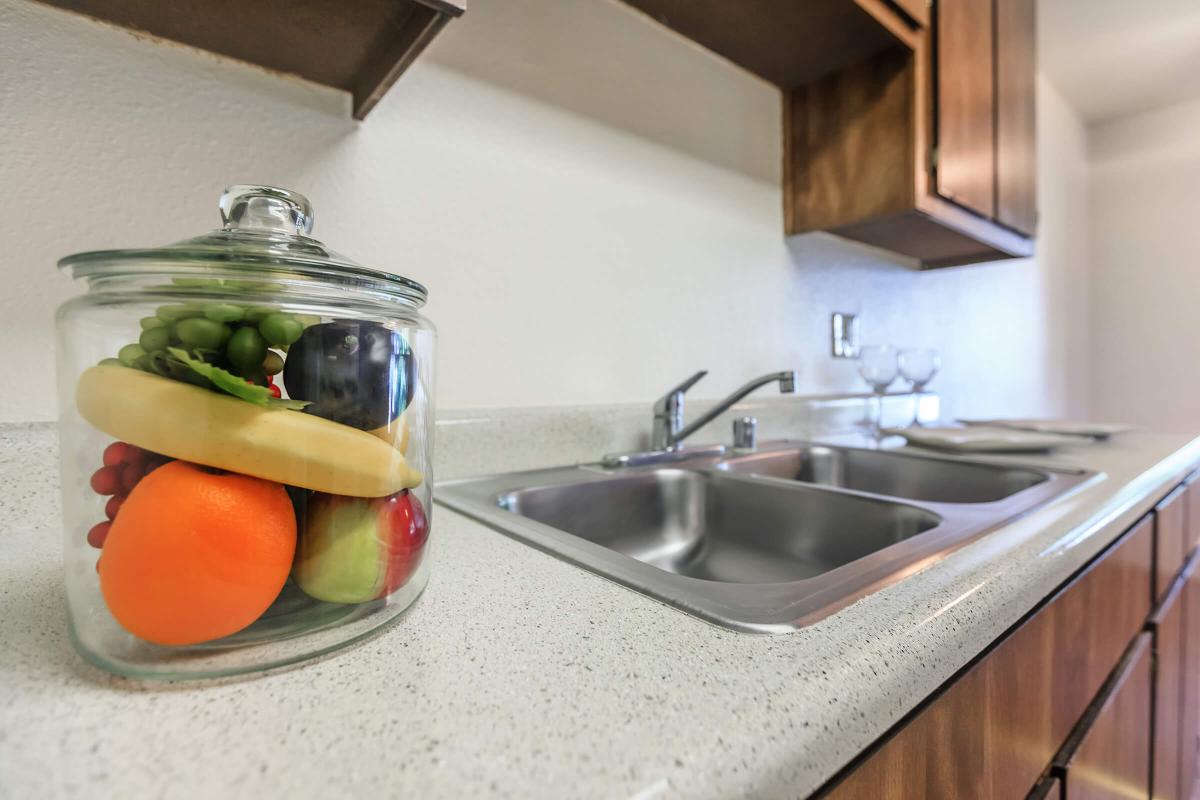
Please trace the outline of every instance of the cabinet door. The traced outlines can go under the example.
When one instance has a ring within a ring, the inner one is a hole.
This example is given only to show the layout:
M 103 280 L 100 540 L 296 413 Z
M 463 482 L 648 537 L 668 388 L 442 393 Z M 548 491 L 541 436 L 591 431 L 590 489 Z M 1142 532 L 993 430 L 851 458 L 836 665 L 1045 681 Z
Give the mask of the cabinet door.
M 1185 539 L 1186 543 L 1186 548 L 1189 553 L 1200 543 L 1200 474 L 1194 474 L 1189 478 L 1185 491 L 1186 505 L 1185 519 L 1187 530 Z
M 1182 595 L 1183 665 L 1181 679 L 1181 726 L 1179 752 L 1180 768 L 1180 797 L 1193 798 L 1198 774 L 1200 755 L 1200 579 L 1197 574 L 1200 557 L 1194 555 L 1185 573 Z
M 936 72 L 937 90 L 936 135 L 937 159 L 934 167 L 938 194 L 987 217 L 993 217 L 995 208 L 994 63 L 993 0 L 938 0 L 936 7 Z
M 1155 598 L 1160 600 L 1172 586 L 1184 563 L 1187 546 L 1186 491 L 1185 487 L 1179 487 L 1156 505 L 1155 514 Z
M 1035 0 L 996 0 L 996 67 L 996 220 L 1026 235 L 1034 235 L 1037 214 L 1036 185 L 1036 17 Z
M 1185 605 L 1182 599 L 1184 583 L 1176 582 L 1168 594 L 1165 601 L 1151 618 L 1151 626 L 1154 633 L 1155 660 L 1156 664 L 1153 745 L 1153 797 L 1157 800 L 1186 800 L 1180 789 L 1181 720 L 1184 695 L 1183 669 L 1184 665 Z
M 919 26 L 924 27 L 928 26 L 929 20 L 929 7 L 932 0 L 892 0 L 892 3 Z
M 1123 800 L 1148 797 L 1150 792 L 1152 676 L 1151 635 L 1143 634 L 1137 640 L 1120 668 L 1107 696 L 1091 718 L 1084 723 L 1085 728 L 1065 766 L 1065 795 L 1072 800 Z
M 1050 775 L 1043 779 L 1028 796 L 1026 800 L 1062 800 L 1063 796 L 1062 791 L 1062 784 L 1060 778 L 1055 775 Z

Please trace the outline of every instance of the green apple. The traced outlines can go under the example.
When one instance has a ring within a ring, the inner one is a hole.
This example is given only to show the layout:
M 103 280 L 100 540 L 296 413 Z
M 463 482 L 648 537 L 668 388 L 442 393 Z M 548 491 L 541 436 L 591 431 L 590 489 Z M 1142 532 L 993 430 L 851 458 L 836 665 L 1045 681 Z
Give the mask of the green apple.
M 309 494 L 302 516 L 302 524 L 292 576 L 303 591 L 315 599 L 337 603 L 362 603 L 387 596 L 408 581 L 422 558 L 428 536 L 428 519 L 416 496 L 405 490 L 385 498 L 362 498 L 316 493 Z

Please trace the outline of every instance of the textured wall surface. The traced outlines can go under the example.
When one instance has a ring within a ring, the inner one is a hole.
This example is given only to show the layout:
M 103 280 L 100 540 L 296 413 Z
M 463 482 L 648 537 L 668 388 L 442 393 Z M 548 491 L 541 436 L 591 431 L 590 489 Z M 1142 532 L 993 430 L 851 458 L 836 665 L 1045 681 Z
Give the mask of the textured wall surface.
M 1051 88 L 1041 85 L 1043 239 L 1039 259 L 922 273 L 889 256 L 818 235 L 786 240 L 782 234 L 780 99 L 777 90 L 651 23 L 615 0 L 482 0 L 450 28 L 361 125 L 350 120 L 346 95 L 181 47 L 143 39 L 86 19 L 19 0 L 0 0 L 0 275 L 0 322 L 7 378 L 0 383 L 0 420 L 48 419 L 54 415 L 52 312 L 56 304 L 79 290 L 53 268 L 57 258 L 80 249 L 165 244 L 216 226 L 216 197 L 227 182 L 266 182 L 300 190 L 316 205 L 316 235 L 355 259 L 421 279 L 431 290 L 429 313 L 441 330 L 439 401 L 445 407 L 518 406 L 649 400 L 695 368 L 712 372 L 695 394 L 714 398 L 761 371 L 798 367 L 804 393 L 858 388 L 853 365 L 828 358 L 828 314 L 835 309 L 862 313 L 866 340 L 942 347 L 946 369 L 936 382 L 949 414 L 1057 414 L 1083 410 L 1078 384 L 1086 304 L 1077 288 L 1084 236 L 1070 210 L 1080 185 L 1072 167 L 1083 154 L 1079 124 Z
M 1091 129 L 1091 221 L 1093 333 L 1090 344 L 1093 367 L 1092 390 L 1096 415 L 1138 423 L 1157 430 L 1194 431 L 1200 412 L 1200 340 L 1197 311 L 1200 294 L 1200 195 L 1197 190 L 1200 180 L 1200 102 L 1192 102 L 1107 123 Z

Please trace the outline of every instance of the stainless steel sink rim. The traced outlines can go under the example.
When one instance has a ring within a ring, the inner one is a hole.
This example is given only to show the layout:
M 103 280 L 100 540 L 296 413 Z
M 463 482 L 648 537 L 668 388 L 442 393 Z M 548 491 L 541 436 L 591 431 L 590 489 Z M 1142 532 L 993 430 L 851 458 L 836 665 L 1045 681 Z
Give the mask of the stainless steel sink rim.
M 982 503 L 946 503 L 921 501 L 770 476 L 741 474 L 721 469 L 721 465 L 742 457 L 735 455 L 705 457 L 662 465 L 610 469 L 591 464 L 440 482 L 435 495 L 438 501 L 509 536 L 642 593 L 721 626 L 746 632 L 779 633 L 794 631 L 919 570 L 972 541 L 1099 478 L 1099 473 L 911 454 L 902 455 L 907 458 L 1028 470 L 1045 476 L 1046 480 L 998 501 Z M 660 472 L 665 470 L 689 472 L 753 486 L 770 487 L 773 492 L 819 493 L 914 509 L 937 516 L 941 521 L 936 526 L 813 577 L 785 582 L 761 583 L 713 581 L 669 571 L 576 535 L 505 509 L 514 494 L 540 488 L 609 482 L 623 475 Z M 801 442 L 777 442 L 762 447 L 767 451 L 834 446 Z

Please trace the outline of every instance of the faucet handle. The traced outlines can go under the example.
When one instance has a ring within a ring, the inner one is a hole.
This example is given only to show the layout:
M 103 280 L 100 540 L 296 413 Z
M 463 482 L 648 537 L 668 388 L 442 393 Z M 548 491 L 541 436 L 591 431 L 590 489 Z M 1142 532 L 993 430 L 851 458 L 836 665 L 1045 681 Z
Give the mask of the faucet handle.
M 663 395 L 655 404 L 655 410 L 666 412 L 677 395 L 683 394 L 704 377 L 708 374 L 706 370 L 700 370 Z
M 736 450 L 745 451 L 752 451 L 756 449 L 756 438 L 757 418 L 750 416 L 745 416 L 733 419 L 733 446 Z
M 677 443 L 677 435 L 683 426 L 685 392 L 706 375 L 707 370 L 700 370 L 657 400 L 653 406 L 654 417 L 650 448 L 654 450 L 673 450 Z

